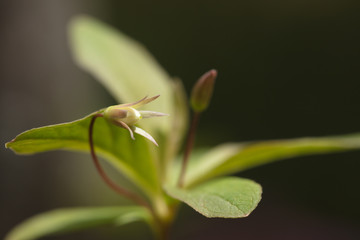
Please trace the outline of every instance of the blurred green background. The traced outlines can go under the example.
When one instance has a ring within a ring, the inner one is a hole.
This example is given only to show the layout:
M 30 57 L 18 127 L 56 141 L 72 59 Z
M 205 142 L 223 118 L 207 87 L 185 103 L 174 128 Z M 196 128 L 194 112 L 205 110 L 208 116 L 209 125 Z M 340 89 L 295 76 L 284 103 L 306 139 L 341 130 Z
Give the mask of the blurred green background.
M 0 104 L 1 110 L 0 139 L 3 144 L 25 130 L 40 126 L 74 120 L 114 102 L 101 85 L 73 64 L 67 39 L 67 24 L 74 15 L 86 13 L 110 24 L 144 44 L 169 73 L 182 79 L 188 91 L 200 75 L 211 68 L 217 69 L 219 74 L 211 107 L 202 117 L 197 142 L 198 147 L 212 146 L 227 141 L 243 141 L 343 134 L 360 131 L 360 93 L 360 2 L 355 0 L 259 0 L 137 1 L 84 0 L 80 1 L 40 0 L 2 0 L 0 4 Z M 263 201 L 250 217 L 236 220 L 206 219 L 185 206 L 174 228 L 174 239 L 360 239 L 360 199 L 359 188 L 360 151 L 349 153 L 297 158 L 250 170 L 239 174 L 257 181 L 264 186 Z M 14 225 L 34 214 L 55 208 L 74 206 L 113 205 L 123 201 L 100 181 L 87 155 L 61 152 L 24 157 L 15 155 L 2 147 L 0 151 L 0 239 Z M 129 228 L 93 230 L 45 239 L 150 239 L 147 227 L 141 224 L 134 224 Z

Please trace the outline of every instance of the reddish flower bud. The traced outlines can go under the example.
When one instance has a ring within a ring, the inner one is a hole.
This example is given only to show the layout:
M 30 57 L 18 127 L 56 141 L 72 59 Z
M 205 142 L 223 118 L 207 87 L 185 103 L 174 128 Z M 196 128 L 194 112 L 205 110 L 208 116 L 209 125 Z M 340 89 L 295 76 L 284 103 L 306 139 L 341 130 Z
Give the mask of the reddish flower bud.
M 201 76 L 193 88 L 190 101 L 191 101 L 191 106 L 194 112 L 202 112 L 207 109 L 208 106 L 210 102 L 212 96 L 215 80 L 217 76 L 217 71 L 213 69 L 207 72 Z

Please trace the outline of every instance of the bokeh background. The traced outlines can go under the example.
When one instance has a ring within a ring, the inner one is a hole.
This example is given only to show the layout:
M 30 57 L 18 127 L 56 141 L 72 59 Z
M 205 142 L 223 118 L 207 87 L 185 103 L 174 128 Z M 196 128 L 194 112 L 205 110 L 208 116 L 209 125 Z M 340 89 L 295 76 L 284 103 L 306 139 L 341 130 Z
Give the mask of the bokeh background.
M 171 75 L 180 77 L 184 81 L 187 91 L 201 74 L 212 68 L 218 69 L 219 75 L 211 108 L 202 116 L 197 143 L 199 147 L 211 146 L 227 141 L 243 141 L 330 135 L 360 132 L 360 71 L 360 5 L 358 0 L 256 0 L 138 1 L 80 0 L 76 1 L 44 0 L 1 0 L 0 5 L 0 109 L 0 137 L 2 145 L 22 131 L 35 127 L 74 120 L 115 102 L 90 75 L 79 70 L 72 61 L 67 36 L 67 25 L 73 16 L 85 13 L 105 21 L 143 43 Z M 264 190 L 263 199 L 258 208 L 246 219 L 229 220 L 204 218 L 189 208 L 184 206 L 173 231 L 174 239 L 360 239 L 360 203 L 359 184 L 360 151 L 348 153 L 305 157 L 283 161 L 244 172 L 238 176 L 251 178 L 262 184 Z M 62 152 L 50 153 L 21 157 L 2 147 L 0 151 L 0 238 L 17 223 L 37 213 L 60 207 L 113 205 L 123 201 L 100 181 L 87 155 Z M 43 239 L 104 239 L 151 239 L 147 227 L 142 224 L 133 224 L 126 228 L 105 228 Z

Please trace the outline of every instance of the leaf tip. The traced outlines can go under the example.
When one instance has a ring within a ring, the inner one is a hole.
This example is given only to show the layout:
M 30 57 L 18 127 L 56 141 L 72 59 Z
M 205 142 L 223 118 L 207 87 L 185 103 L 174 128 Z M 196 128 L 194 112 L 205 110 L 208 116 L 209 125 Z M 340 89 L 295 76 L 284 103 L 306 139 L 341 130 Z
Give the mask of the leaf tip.
M 10 146 L 12 143 L 16 141 L 15 137 L 14 139 L 13 139 L 10 141 L 5 143 L 5 148 L 9 148 L 12 146 Z

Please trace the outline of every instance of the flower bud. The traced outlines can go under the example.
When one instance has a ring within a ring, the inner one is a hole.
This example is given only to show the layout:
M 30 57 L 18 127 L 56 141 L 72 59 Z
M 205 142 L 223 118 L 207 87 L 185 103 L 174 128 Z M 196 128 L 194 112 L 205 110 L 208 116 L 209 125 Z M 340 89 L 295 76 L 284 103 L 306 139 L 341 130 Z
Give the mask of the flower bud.
M 213 69 L 207 72 L 201 76 L 193 88 L 190 100 L 193 111 L 198 112 L 203 112 L 208 106 L 210 102 L 212 96 L 215 80 L 217 76 L 217 71 Z

